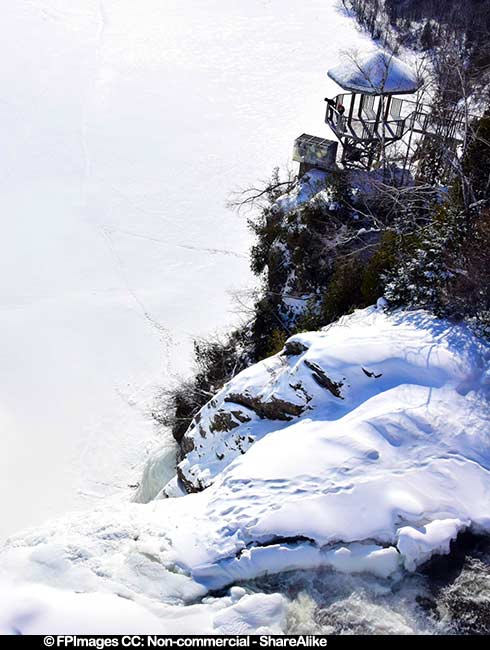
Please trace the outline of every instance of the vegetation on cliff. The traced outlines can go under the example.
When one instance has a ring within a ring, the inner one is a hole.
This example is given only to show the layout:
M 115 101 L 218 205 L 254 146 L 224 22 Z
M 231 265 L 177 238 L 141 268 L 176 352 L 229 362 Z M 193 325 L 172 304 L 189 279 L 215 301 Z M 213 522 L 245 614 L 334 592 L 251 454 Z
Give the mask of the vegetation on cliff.
M 365 0 L 345 0 L 344 5 L 354 12 L 361 25 L 376 37 L 376 25 L 385 25 L 385 40 L 393 35 L 392 49 L 404 42 L 415 48 L 430 50 L 434 106 L 441 111 L 453 106 L 456 99 L 465 119 L 465 133 L 456 158 L 453 145 L 446 139 L 422 138 L 411 157 L 411 174 L 401 173 L 395 151 L 384 163 L 382 168 L 368 172 L 343 168 L 329 173 L 312 170 L 300 179 L 274 171 L 270 179 L 235 196 L 230 203 L 246 216 L 255 240 L 250 253 L 250 267 L 259 280 L 259 290 L 240 298 L 244 322 L 224 339 L 195 342 L 196 371 L 192 378 L 165 392 L 155 416 L 171 427 L 175 438 L 181 442 L 194 416 L 225 384 L 244 368 L 281 350 L 288 338 L 296 333 L 319 329 L 356 309 L 384 300 L 390 308 L 424 308 L 441 317 L 468 322 L 479 334 L 490 335 L 490 104 L 474 74 L 485 61 L 488 44 L 482 44 L 480 31 L 470 24 L 477 17 L 483 27 L 490 18 L 480 3 L 468 3 L 463 12 L 441 10 L 437 2 L 378 3 Z M 474 118 L 468 108 L 477 102 L 482 117 Z

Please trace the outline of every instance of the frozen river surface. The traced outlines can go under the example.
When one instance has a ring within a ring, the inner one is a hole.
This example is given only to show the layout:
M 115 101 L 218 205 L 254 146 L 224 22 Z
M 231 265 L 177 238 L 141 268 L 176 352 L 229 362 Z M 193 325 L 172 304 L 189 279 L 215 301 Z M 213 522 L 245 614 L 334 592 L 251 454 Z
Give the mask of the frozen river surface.
M 288 163 L 293 138 L 304 132 L 328 136 L 323 120 L 323 98 L 332 88 L 325 70 L 337 61 L 342 50 L 363 45 L 353 22 L 336 11 L 334 0 L 141 0 L 14 0 L 3 7 L 1 25 L 3 93 L 0 99 L 2 235 L 0 241 L 0 455 L 1 535 L 111 495 L 129 493 L 128 484 L 138 479 L 141 464 L 156 435 L 149 412 L 155 390 L 174 374 L 188 370 L 192 336 L 205 334 L 234 320 L 230 291 L 250 284 L 247 253 L 250 242 L 245 222 L 224 208 L 229 191 L 268 175 L 274 166 Z

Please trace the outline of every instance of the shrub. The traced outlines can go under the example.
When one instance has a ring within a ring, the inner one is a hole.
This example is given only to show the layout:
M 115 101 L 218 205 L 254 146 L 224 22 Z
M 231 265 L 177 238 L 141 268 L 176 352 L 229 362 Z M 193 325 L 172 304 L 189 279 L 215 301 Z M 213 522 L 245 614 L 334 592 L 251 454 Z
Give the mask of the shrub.
M 279 335 L 274 332 L 284 332 L 284 337 L 288 332 L 280 317 L 278 308 L 279 302 L 278 297 L 267 294 L 256 302 L 254 310 L 254 317 L 251 326 L 251 355 L 256 360 L 260 360 L 270 356 L 270 350 L 276 347 Z
M 396 261 L 396 257 L 397 237 L 394 231 L 389 230 L 384 233 L 378 248 L 368 261 L 362 272 L 361 288 L 361 292 L 364 302 L 369 305 L 375 303 L 384 293 L 386 282 L 386 274 L 394 268 Z
M 486 209 L 472 220 L 468 233 L 456 250 L 447 252 L 447 263 L 453 270 L 448 284 L 442 288 L 440 302 L 444 311 L 454 317 L 469 319 L 485 328 L 490 327 L 490 209 Z
M 326 181 L 326 187 L 331 199 L 338 207 L 344 215 L 349 211 L 349 207 L 353 201 L 353 192 L 351 175 L 345 170 L 341 170 L 337 171 L 334 171 L 329 174 Z
M 484 116 L 474 124 L 472 126 L 472 136 L 467 148 L 463 161 L 463 172 L 467 179 L 476 200 L 490 199 L 490 111 L 487 110 Z
M 170 428 L 175 439 L 180 442 L 192 419 L 197 413 L 214 395 L 229 380 L 252 362 L 249 358 L 246 351 L 248 333 L 246 327 L 236 330 L 224 340 L 216 338 L 208 340 L 201 339 L 194 342 L 194 350 L 195 368 L 194 375 L 190 380 L 180 380 L 176 386 L 165 389 L 159 397 L 153 416 L 158 422 Z
M 446 205 L 438 208 L 431 222 L 418 230 L 402 234 L 398 233 L 395 241 L 396 257 L 395 263 L 386 273 L 385 296 L 394 306 L 425 307 L 441 314 L 441 292 L 453 273 L 447 263 L 449 252 L 454 257 L 462 239 L 465 228 L 465 221 L 460 213 L 451 209 Z
M 313 331 L 319 329 L 324 324 L 321 320 L 321 307 L 318 296 L 314 295 L 309 299 L 305 309 L 296 322 L 294 330 L 294 333 L 297 333 L 307 331 Z
M 275 211 L 270 207 L 263 209 L 255 219 L 249 219 L 248 222 L 249 229 L 255 234 L 256 243 L 252 246 L 250 254 L 250 264 L 252 272 L 258 276 L 262 274 L 267 267 L 271 249 L 281 231 L 281 226 L 282 214 L 279 210 Z
M 322 302 L 321 309 L 321 318 L 325 325 L 332 322 L 341 316 L 350 312 L 354 309 L 365 305 L 361 290 L 362 274 L 362 265 L 356 257 L 351 257 L 346 260 L 340 261 L 336 265 Z
M 269 344 L 269 349 L 267 352 L 266 357 L 271 356 L 281 351 L 284 347 L 286 341 L 288 337 L 286 333 L 283 329 L 279 328 L 274 328 L 271 333 L 268 340 Z

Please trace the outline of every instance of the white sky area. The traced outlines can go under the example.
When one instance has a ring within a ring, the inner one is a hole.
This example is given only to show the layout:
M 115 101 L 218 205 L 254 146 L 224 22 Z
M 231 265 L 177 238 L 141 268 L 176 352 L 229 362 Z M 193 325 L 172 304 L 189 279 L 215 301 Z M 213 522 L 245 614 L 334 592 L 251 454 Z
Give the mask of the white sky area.
M 130 496 L 129 483 L 138 481 L 144 457 L 155 442 L 156 431 L 149 414 L 155 390 L 175 374 L 188 370 L 192 338 L 226 326 L 236 319 L 229 291 L 251 284 L 247 256 L 250 240 L 244 217 L 236 216 L 224 207 L 229 192 L 268 175 L 274 166 L 288 164 L 294 138 L 304 132 L 327 137 L 323 97 L 336 91 L 325 71 L 340 60 L 340 51 L 369 42 L 357 32 L 353 22 L 336 11 L 334 0 L 99 0 L 14 0 L 3 3 L 1 24 L 0 168 L 2 231 L 0 239 L 0 536 L 74 508 L 88 507 L 111 495 Z

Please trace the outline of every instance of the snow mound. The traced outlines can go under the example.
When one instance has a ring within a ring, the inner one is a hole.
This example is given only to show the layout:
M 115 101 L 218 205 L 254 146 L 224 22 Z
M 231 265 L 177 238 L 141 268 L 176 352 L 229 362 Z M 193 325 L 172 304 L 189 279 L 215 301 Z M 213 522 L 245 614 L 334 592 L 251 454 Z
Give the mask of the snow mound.
M 344 89 L 354 92 L 360 92 L 368 94 L 391 94 L 416 92 L 421 85 L 421 81 L 409 66 L 394 56 L 384 51 L 377 50 L 371 53 L 363 55 L 358 58 L 352 56 L 346 57 L 342 64 L 328 71 L 328 76 Z
M 204 408 L 185 438 L 188 451 L 178 473 L 195 493 L 143 504 L 109 504 L 96 511 L 81 514 L 11 538 L 0 551 L 0 579 L 25 583 L 34 615 L 22 615 L 21 598 L 0 610 L 0 628 L 10 630 L 73 631 L 78 625 L 54 625 L 53 607 L 70 621 L 75 597 L 83 612 L 99 606 L 95 593 L 111 599 L 106 606 L 126 619 L 128 629 L 154 630 L 219 633 L 283 631 L 286 602 L 283 596 L 251 594 L 235 586 L 222 598 L 205 597 L 208 592 L 268 574 L 322 567 L 345 573 L 370 573 L 392 581 L 429 559 L 433 553 L 447 553 L 451 541 L 461 530 L 490 531 L 490 435 L 489 382 L 490 348 L 463 327 L 439 320 L 421 311 L 387 314 L 381 306 L 357 312 L 322 331 L 296 335 L 289 340 L 283 352 L 240 373 Z M 94 631 L 110 631 L 110 620 L 104 625 L 94 618 Z M 40 583 L 63 593 L 36 590 Z M 174 479 L 172 493 L 182 493 Z
M 419 451 L 419 443 L 434 442 L 433 437 L 419 435 L 421 427 L 432 430 L 433 423 L 421 424 L 426 417 L 432 423 L 437 401 L 441 400 L 441 411 L 448 396 L 453 404 L 458 400 L 468 406 L 473 390 L 479 392 L 484 375 L 486 349 L 466 330 L 435 319 L 422 312 L 387 316 L 381 308 L 361 311 L 320 332 L 300 334 L 290 338 L 282 352 L 243 371 L 223 388 L 198 414 L 184 437 L 183 448 L 187 453 L 178 468 L 179 477 L 189 491 L 197 491 L 210 485 L 231 462 L 242 455 L 267 434 L 286 429 L 281 439 L 287 454 L 298 437 L 302 442 L 294 457 L 291 453 L 291 468 L 297 467 L 299 459 L 306 457 L 306 464 L 315 467 L 317 439 L 306 435 L 306 431 L 319 431 L 332 441 L 340 430 L 347 431 L 354 427 L 354 419 L 359 418 L 358 428 L 368 428 L 366 422 L 376 409 L 390 421 L 385 425 L 379 423 L 370 428 L 386 429 L 384 436 L 391 449 L 397 449 L 397 439 L 404 449 L 409 446 Z M 417 420 L 407 404 L 423 400 L 427 393 L 433 400 L 433 408 L 421 409 Z M 289 427 L 301 420 L 300 432 Z M 375 447 L 365 453 L 377 458 Z M 308 424 L 304 418 L 312 419 L 316 424 Z

